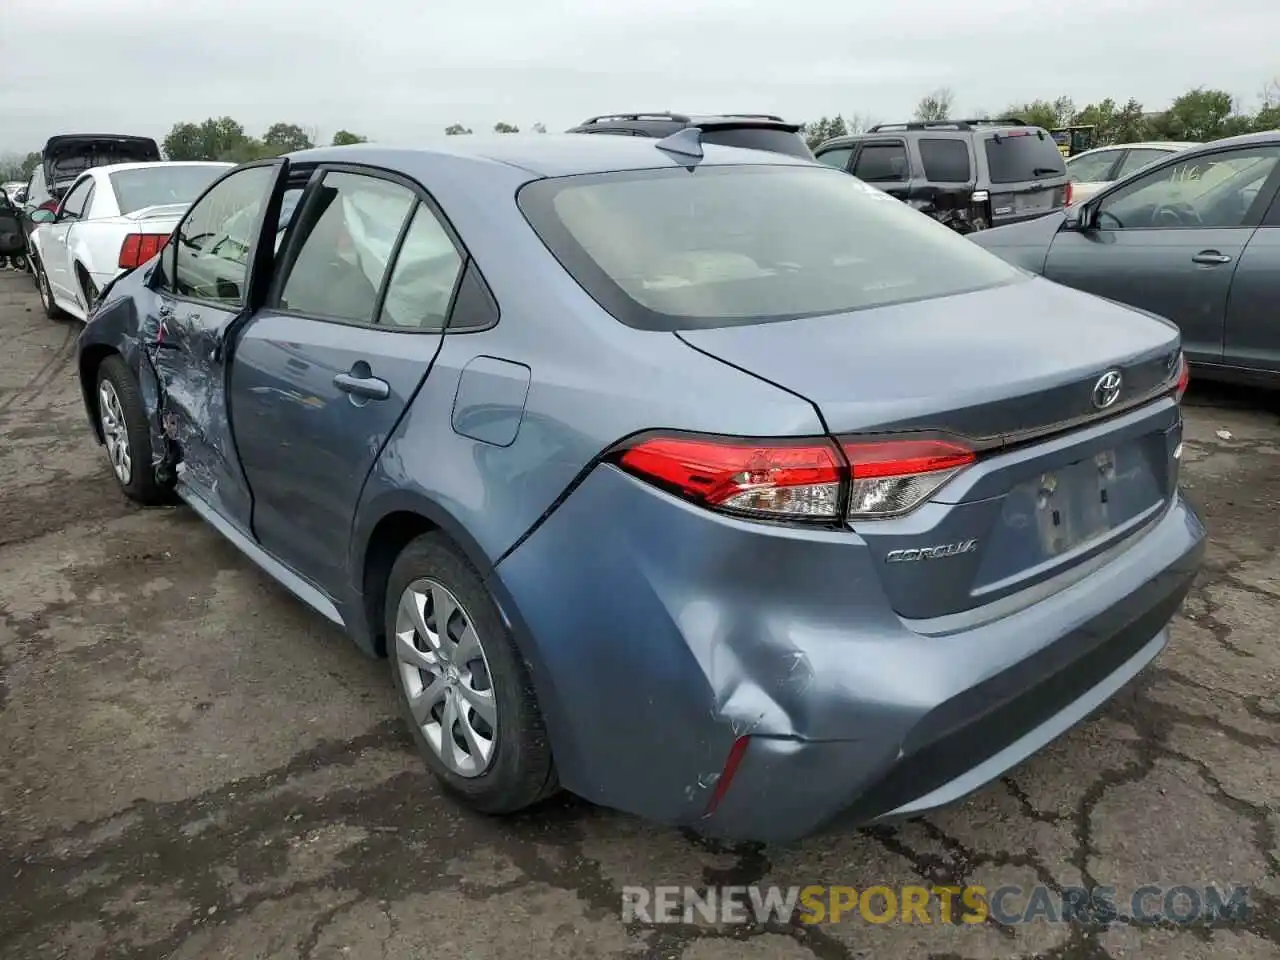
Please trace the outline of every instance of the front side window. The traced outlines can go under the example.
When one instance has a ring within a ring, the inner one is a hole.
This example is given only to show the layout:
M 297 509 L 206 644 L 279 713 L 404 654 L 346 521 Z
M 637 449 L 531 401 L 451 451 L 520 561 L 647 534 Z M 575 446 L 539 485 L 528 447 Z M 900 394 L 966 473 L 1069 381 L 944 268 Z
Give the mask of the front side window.
M 1220 153 L 1202 155 L 1163 167 L 1107 196 L 1098 206 L 1096 225 L 1103 229 L 1182 229 L 1243 227 L 1261 189 L 1280 161 L 1280 146 L 1257 146 Z
M 831 167 L 843 170 L 847 168 L 849 159 L 853 151 L 853 147 L 842 148 L 834 148 L 817 155 L 816 159 L 820 162 Z
M 427 205 L 419 202 L 394 266 L 379 320 L 384 325 L 425 330 L 443 330 L 464 260 L 443 226 Z
M 379 290 L 405 221 L 417 199 L 407 187 L 370 176 L 336 171 L 326 174 L 316 194 L 309 199 L 301 214 L 305 219 L 299 226 L 307 231 L 283 286 L 280 305 L 283 309 L 355 323 L 372 324 Z
M 268 198 L 276 176 L 276 166 L 261 166 L 237 171 L 220 182 L 194 205 L 178 230 L 174 268 L 174 290 L 178 295 L 216 302 L 230 310 L 243 306 L 250 265 L 249 258 L 260 213 Z
M 1108 150 L 1074 158 L 1066 162 L 1067 178 L 1073 183 L 1093 183 L 1109 180 L 1112 169 L 1121 152 L 1120 150 Z
M 910 169 L 904 144 L 900 142 L 865 144 L 857 156 L 852 173 L 860 179 L 869 182 L 900 182 L 908 179 Z
M 82 219 L 88 205 L 88 200 L 92 190 L 93 182 L 91 178 L 87 177 L 78 182 L 66 195 L 61 207 L 60 219 L 77 220 Z
M 554 255 L 591 295 L 622 322 L 645 329 L 672 330 L 743 324 L 847 312 L 909 301 L 936 298 L 1013 282 L 1025 275 L 943 225 L 882 192 L 817 164 L 800 166 L 736 165 L 639 171 L 545 179 L 528 184 L 519 192 L 519 207 Z

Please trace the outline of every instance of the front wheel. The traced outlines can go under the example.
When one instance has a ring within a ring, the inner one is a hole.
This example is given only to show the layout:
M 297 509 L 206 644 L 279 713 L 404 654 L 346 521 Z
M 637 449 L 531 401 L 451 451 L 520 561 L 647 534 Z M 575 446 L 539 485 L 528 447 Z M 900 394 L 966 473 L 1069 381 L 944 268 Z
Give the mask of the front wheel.
M 36 261 L 34 265 L 36 283 L 43 309 L 47 318 L 53 320 L 63 319 L 67 316 L 54 300 L 46 272 L 41 262 Z
M 445 788 L 479 811 L 494 814 L 513 813 L 552 795 L 558 787 L 550 748 L 529 673 L 497 608 L 477 572 L 450 541 L 437 532 L 414 539 L 397 558 L 388 580 L 385 616 L 388 655 L 402 712 L 423 758 Z
M 157 480 L 154 469 L 147 414 L 136 380 L 120 355 L 110 355 L 99 365 L 96 384 L 97 412 L 106 450 L 114 476 L 121 489 L 129 498 L 145 505 L 156 505 L 169 502 L 169 487 Z

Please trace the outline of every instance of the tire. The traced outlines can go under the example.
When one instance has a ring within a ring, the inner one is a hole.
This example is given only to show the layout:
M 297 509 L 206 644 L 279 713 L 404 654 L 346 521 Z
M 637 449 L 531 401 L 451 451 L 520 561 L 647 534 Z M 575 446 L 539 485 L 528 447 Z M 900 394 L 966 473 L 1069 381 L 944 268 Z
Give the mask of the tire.
M 67 315 L 55 303 L 45 270 L 40 262 L 36 261 L 34 265 L 36 285 L 46 317 L 51 320 L 65 319 Z
M 416 538 L 399 555 L 388 578 L 385 617 L 388 656 L 401 712 L 425 761 L 447 791 L 482 813 L 511 814 L 549 797 L 559 789 L 548 739 L 528 670 L 496 606 L 476 571 L 451 541 L 436 531 Z M 436 613 L 441 598 L 457 606 L 444 647 L 464 651 L 450 663 L 420 653 L 438 647 Z M 446 740 L 441 734 L 450 700 L 457 718 L 457 736 Z M 415 595 L 431 600 L 418 608 L 418 628 L 400 603 Z M 484 701 L 497 711 L 491 726 L 472 705 Z M 476 642 L 453 645 L 468 623 Z M 435 704 L 429 712 L 420 708 L 415 719 L 414 701 Z M 438 676 L 432 689 L 441 693 L 421 699 L 431 680 Z M 490 743 L 487 753 L 472 748 Z M 408 645 L 396 636 L 408 634 Z M 487 684 L 489 699 L 482 696 Z
M 113 354 L 105 358 L 98 368 L 96 381 L 97 415 L 104 434 L 105 446 L 116 482 L 128 498 L 144 505 L 158 505 L 170 502 L 171 485 L 157 482 L 153 465 L 149 423 L 136 379 L 119 355 Z M 118 457 L 121 449 L 127 454 L 128 470 L 124 470 Z
M 14 270 L 24 272 L 28 271 L 28 263 L 25 253 L 19 253 L 10 258 L 10 264 Z

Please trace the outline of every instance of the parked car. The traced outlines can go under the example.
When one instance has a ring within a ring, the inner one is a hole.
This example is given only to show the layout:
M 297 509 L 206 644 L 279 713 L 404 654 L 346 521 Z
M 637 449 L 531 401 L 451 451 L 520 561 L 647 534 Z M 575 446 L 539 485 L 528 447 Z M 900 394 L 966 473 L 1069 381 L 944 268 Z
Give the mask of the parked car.
M 1069 204 L 1072 195 L 1061 152 L 1047 131 L 1015 118 L 993 120 L 931 121 L 875 125 L 864 133 L 831 138 L 815 149 L 816 160 L 852 175 L 965 234 L 1043 216 Z
M 158 144 L 153 139 L 128 135 L 102 134 L 65 134 L 49 138 L 42 151 L 41 163 L 34 168 L 27 186 L 27 194 L 22 207 L 22 225 L 28 248 L 28 263 L 33 259 L 29 238 L 37 225 L 31 214 L 38 210 L 56 211 L 58 203 L 82 172 L 92 167 L 122 162 L 158 162 L 161 158 Z
M 702 142 L 756 149 L 809 159 L 814 157 L 801 134 L 802 125 L 788 122 L 777 116 L 766 114 L 689 115 L 661 111 L 647 113 L 625 113 L 591 117 L 566 132 L 573 133 L 602 134 L 664 138 L 684 129 L 694 128 L 700 131 Z
M 1205 530 L 1178 490 L 1185 372 L 1176 329 L 1166 321 L 1032 277 L 855 179 L 799 158 L 716 146 L 688 127 L 663 140 L 607 136 L 457 137 L 438 149 L 320 148 L 233 169 L 193 204 L 162 253 L 106 290 L 79 339 L 78 369 L 87 415 L 122 490 L 145 504 L 176 494 L 260 566 L 373 655 L 385 653 L 405 718 L 426 762 L 450 791 L 484 812 L 514 812 L 564 787 L 598 803 L 727 837 L 790 840 L 843 815 L 857 823 L 922 811 L 957 799 L 1042 747 L 1102 704 L 1155 656 L 1200 564 Z M 280 211 L 288 195 L 300 197 L 280 245 Z
M 120 273 L 150 259 L 162 246 L 191 202 L 215 179 L 234 164 L 211 162 L 157 162 L 106 165 L 83 172 L 63 197 L 54 213 L 40 208 L 30 214 L 37 227 L 29 239 L 32 264 L 44 310 L 51 319 L 67 314 L 83 320 L 102 288 Z
M 16 267 L 25 267 L 25 242 L 22 229 L 20 207 L 12 201 L 6 192 L 0 187 L 0 268 L 11 264 Z
M 1070 157 L 1066 162 L 1067 175 L 1072 185 L 1072 202 L 1076 203 L 1092 197 L 1105 185 L 1125 177 L 1151 163 L 1198 144 L 1193 142 L 1164 142 L 1156 141 L 1099 147 Z
M 1280 301 L 1280 201 L 1275 200 L 1280 178 L 1280 132 L 1273 131 L 1216 141 L 1172 154 L 1109 185 L 1083 204 L 1043 220 L 973 236 L 972 240 L 1013 263 L 1065 285 L 1093 293 L 1166 317 L 1180 327 L 1189 361 L 1200 376 L 1217 379 L 1239 379 L 1280 385 L 1280 326 L 1276 322 L 1276 306 Z

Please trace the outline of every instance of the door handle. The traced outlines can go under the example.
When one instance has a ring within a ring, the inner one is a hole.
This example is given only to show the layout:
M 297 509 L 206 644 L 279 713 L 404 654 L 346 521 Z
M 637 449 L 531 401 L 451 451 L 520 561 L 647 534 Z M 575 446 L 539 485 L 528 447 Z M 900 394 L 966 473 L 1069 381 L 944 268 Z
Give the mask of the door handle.
M 1232 257 L 1221 253 L 1215 250 L 1206 250 L 1196 254 L 1191 258 L 1193 262 L 1201 264 L 1225 264 L 1231 262 Z
M 338 389 L 355 397 L 378 400 L 386 400 L 390 395 L 390 386 L 385 380 L 371 376 L 357 376 L 349 373 L 336 375 L 333 379 L 333 383 Z

